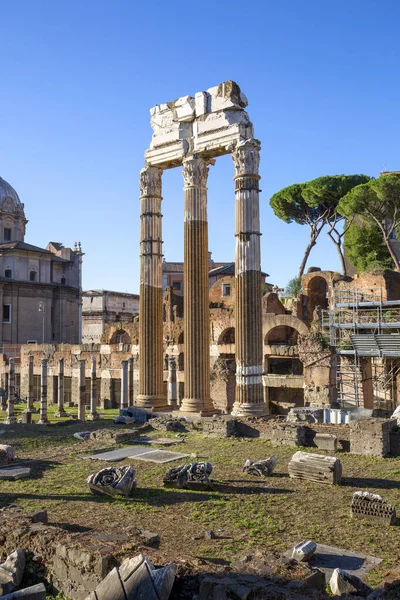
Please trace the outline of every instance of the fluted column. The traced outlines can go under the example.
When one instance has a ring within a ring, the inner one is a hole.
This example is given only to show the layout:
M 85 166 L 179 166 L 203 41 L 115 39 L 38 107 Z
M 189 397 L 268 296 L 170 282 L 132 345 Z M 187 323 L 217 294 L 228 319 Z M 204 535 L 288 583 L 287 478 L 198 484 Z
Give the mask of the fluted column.
M 80 358 L 79 363 L 79 371 L 78 376 L 79 394 L 78 417 L 79 420 L 84 421 L 85 419 L 85 408 L 86 392 L 85 369 L 86 360 Z
M 258 173 L 260 143 L 254 139 L 238 143 L 232 153 L 235 169 L 236 223 L 235 231 L 236 239 L 235 271 L 236 283 L 235 326 L 236 352 L 236 398 L 232 411 L 233 415 L 261 415 L 269 413 L 263 397 L 262 374 L 263 342 L 262 335 L 262 307 L 260 239 L 259 186 L 260 177 Z
M 121 397 L 120 408 L 123 409 L 128 407 L 128 360 L 122 360 L 121 363 Z
M 57 410 L 55 414 L 56 417 L 65 417 L 69 415 L 64 408 L 64 359 L 60 357 L 58 367 L 58 375 L 57 398 Z
M 149 409 L 159 410 L 167 408 L 166 399 L 163 393 L 163 334 L 162 311 L 162 245 L 161 182 L 162 170 L 157 167 L 146 166 L 141 172 L 140 180 L 141 196 L 140 261 L 140 287 L 139 332 L 140 363 L 139 372 L 139 393 L 137 397 L 137 406 Z
M 41 359 L 41 387 L 40 410 L 40 415 L 39 419 L 38 424 L 48 424 L 49 422 L 47 414 L 47 372 L 48 368 L 47 359 Z
M 15 365 L 14 358 L 9 358 L 9 373 L 8 392 L 7 415 L 6 419 L 4 421 L 5 424 L 13 424 L 17 422 L 15 415 Z
M 100 416 L 97 410 L 97 378 L 96 361 L 96 357 L 92 355 L 91 360 L 91 376 L 90 399 L 90 412 L 88 416 L 88 420 L 99 420 Z
M 213 413 L 213 406 L 210 397 L 209 299 L 208 272 L 208 260 L 207 182 L 208 170 L 207 162 L 201 158 L 191 157 L 183 161 L 184 193 L 184 338 L 185 342 L 184 357 L 184 396 L 181 407 L 182 412 L 208 414 Z

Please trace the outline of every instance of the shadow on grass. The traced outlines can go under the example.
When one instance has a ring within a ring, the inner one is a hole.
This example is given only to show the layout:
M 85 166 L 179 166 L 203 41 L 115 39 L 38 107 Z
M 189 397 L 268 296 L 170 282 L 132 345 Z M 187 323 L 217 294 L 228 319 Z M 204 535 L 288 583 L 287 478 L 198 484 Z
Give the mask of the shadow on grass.
M 243 481 L 242 483 L 247 485 L 229 485 L 232 483 L 241 483 L 240 480 L 229 481 L 229 480 L 222 483 L 213 482 L 213 486 L 215 490 L 224 494 L 239 494 L 243 495 L 262 494 L 284 494 L 293 493 L 295 490 L 270 487 L 265 487 L 266 483 L 265 481 L 253 482 L 249 486 L 249 481 Z
M 365 488 L 388 489 L 400 489 L 400 480 L 394 480 L 375 478 L 348 477 L 343 477 L 341 481 L 341 485 L 346 486 L 358 488 Z

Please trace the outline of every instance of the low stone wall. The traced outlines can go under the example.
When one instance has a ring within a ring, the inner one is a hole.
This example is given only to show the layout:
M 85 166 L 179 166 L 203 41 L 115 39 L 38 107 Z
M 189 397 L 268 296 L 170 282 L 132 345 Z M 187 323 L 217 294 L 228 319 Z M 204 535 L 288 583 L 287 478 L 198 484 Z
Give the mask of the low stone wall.
M 373 418 L 350 422 L 350 449 L 351 453 L 375 457 L 383 457 L 389 454 L 391 450 L 390 432 L 396 425 L 395 421 Z

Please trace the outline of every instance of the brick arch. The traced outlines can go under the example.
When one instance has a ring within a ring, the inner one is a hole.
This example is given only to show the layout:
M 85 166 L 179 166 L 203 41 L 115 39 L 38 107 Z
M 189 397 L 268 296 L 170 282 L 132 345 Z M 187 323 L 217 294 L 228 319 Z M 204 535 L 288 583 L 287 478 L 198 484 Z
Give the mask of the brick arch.
M 290 327 L 294 329 L 301 335 L 307 335 L 309 332 L 309 328 L 303 321 L 296 317 L 292 315 L 276 315 L 271 317 L 264 319 L 263 326 L 263 336 L 264 344 L 267 344 L 266 340 L 268 335 L 272 329 L 283 326 Z
M 233 327 L 228 327 L 223 330 L 218 339 L 218 343 L 219 345 L 224 344 L 235 344 L 235 328 Z

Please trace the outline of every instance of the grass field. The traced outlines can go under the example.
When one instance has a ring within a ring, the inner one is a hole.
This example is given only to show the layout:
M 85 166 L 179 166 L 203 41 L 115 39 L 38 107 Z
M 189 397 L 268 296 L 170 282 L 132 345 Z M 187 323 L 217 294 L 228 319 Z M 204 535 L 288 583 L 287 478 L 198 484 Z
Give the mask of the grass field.
M 342 460 L 344 479 L 339 487 L 289 479 L 287 468 L 288 462 L 295 449 L 287 447 L 273 447 L 268 441 L 260 439 L 226 439 L 206 438 L 200 433 L 188 433 L 185 442 L 176 447 L 178 451 L 196 454 L 197 458 L 211 461 L 216 490 L 208 492 L 163 489 L 162 478 L 167 468 L 178 463 L 159 465 L 129 459 L 117 464 L 131 464 L 135 469 L 138 488 L 133 499 L 101 497 L 90 494 L 86 482 L 88 475 L 105 466 L 104 462 L 83 460 L 84 456 L 106 445 L 98 441 L 81 442 L 73 437 L 73 432 L 101 427 L 118 427 L 109 420 L 94 423 L 78 423 L 64 427 L 29 425 L 1 426 L 0 442 L 14 445 L 17 459 L 32 459 L 34 478 L 14 482 L 0 481 L 0 507 L 15 504 L 29 511 L 43 507 L 47 509 L 51 523 L 68 523 L 97 528 L 112 524 L 131 525 L 156 532 L 161 536 L 161 548 L 167 560 L 184 556 L 204 559 L 210 564 L 227 564 L 257 548 L 267 551 L 282 551 L 307 538 L 323 543 L 383 558 L 381 565 L 367 575 L 366 582 L 374 585 L 382 579 L 383 574 L 399 563 L 400 547 L 399 527 L 350 519 L 350 503 L 354 490 L 368 490 L 380 494 L 400 511 L 400 461 L 396 458 L 377 459 L 355 456 L 342 452 L 336 454 Z M 246 476 L 241 472 L 245 460 L 265 458 L 272 455 L 279 457 L 275 474 L 267 480 Z M 219 537 L 209 541 L 203 537 L 206 529 L 213 529 Z M 175 437 L 174 433 L 154 432 L 154 436 Z M 104 411 L 109 418 L 118 411 Z

